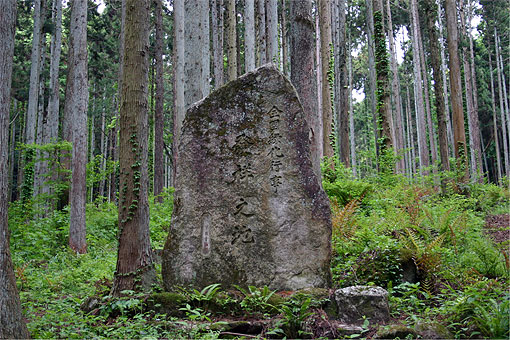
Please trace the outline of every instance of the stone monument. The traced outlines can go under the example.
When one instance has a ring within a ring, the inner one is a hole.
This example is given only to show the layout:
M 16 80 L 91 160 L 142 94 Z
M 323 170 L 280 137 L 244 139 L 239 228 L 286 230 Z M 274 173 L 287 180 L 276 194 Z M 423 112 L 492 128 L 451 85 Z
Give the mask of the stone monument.
M 174 208 L 169 236 L 163 251 L 162 273 L 165 286 L 169 290 L 175 285 L 201 288 L 213 283 L 220 283 L 226 288 L 236 285 L 266 286 L 276 290 L 293 290 L 309 287 L 327 287 L 330 282 L 330 249 L 331 225 L 329 201 L 313 171 L 310 159 L 309 130 L 300 101 L 292 84 L 272 65 L 265 65 L 225 85 L 191 107 L 187 112 L 178 146 Z

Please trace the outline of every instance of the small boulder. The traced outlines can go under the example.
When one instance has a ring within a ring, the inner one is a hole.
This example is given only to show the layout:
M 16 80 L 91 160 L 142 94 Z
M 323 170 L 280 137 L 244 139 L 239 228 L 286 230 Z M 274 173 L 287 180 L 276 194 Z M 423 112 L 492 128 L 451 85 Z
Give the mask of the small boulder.
M 415 326 L 416 331 L 422 338 L 427 339 L 450 339 L 454 337 L 449 330 L 443 325 L 437 322 L 433 321 L 419 321 Z
M 410 335 L 413 339 L 417 337 L 417 332 L 412 328 L 408 327 L 404 325 L 396 324 L 392 324 L 379 329 L 374 337 L 376 339 L 405 339 Z
M 389 318 L 389 312 L 388 295 L 387 291 L 380 287 L 370 286 L 353 286 L 340 289 L 335 291 L 335 297 L 338 313 L 338 320 L 344 323 L 358 325 L 363 323 L 363 316 L 369 319 L 371 324 L 388 322 Z

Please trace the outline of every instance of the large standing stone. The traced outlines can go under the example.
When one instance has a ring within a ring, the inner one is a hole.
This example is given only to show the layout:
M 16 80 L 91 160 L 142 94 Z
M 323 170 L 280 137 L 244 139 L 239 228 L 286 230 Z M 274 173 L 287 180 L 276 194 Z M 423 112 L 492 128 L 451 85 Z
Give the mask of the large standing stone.
M 225 85 L 189 109 L 183 127 L 179 145 L 172 225 L 163 253 L 162 267 L 164 284 L 168 290 L 174 285 L 191 285 L 199 288 L 214 283 L 222 283 L 224 287 L 239 285 L 268 286 L 272 289 L 291 290 L 307 287 L 327 287 L 330 280 L 330 248 L 331 226 L 329 201 L 312 169 L 309 144 L 309 129 L 305 121 L 303 110 L 293 86 L 274 66 L 266 65 Z

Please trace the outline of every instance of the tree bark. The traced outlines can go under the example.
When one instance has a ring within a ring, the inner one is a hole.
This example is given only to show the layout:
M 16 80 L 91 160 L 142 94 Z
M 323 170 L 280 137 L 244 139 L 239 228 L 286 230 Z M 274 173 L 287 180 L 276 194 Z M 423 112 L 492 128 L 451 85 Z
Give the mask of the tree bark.
M 317 111 L 318 119 L 317 132 L 318 132 L 316 137 L 319 142 L 318 147 L 319 159 L 322 160 L 323 154 L 323 120 L 322 95 L 322 66 L 321 51 L 320 46 L 321 34 L 319 20 L 319 15 L 315 13 L 313 16 L 315 23 L 315 64 L 315 70 L 316 82 L 317 90 L 316 88 L 317 100 Z
M 17 124 L 16 123 L 18 119 L 16 119 L 19 113 L 18 108 L 18 104 L 17 100 L 13 98 L 13 114 L 15 114 L 15 118 L 11 123 L 10 130 L 9 142 L 8 161 L 8 187 L 7 202 L 10 202 L 13 198 L 13 194 L 15 185 L 14 168 L 15 163 L 16 139 L 16 128 Z
M 9 122 L 11 82 L 13 60 L 16 14 L 17 0 L 7 0 L 2 2 L 2 9 L 0 13 L 0 288 L 0 332 L 0 338 L 26 338 L 30 336 L 24 322 L 12 264 L 9 242 L 7 193 L 8 183 L 7 172 Z
M 376 166 L 379 171 L 379 163 L 378 159 L 380 150 L 379 150 L 377 121 L 376 108 L 376 73 L 375 60 L 374 31 L 373 8 L 373 0 L 365 0 L 367 9 L 367 23 L 366 27 L 367 31 L 366 33 L 367 37 L 368 49 L 368 65 L 369 71 L 368 75 L 369 83 L 369 90 L 368 88 L 370 103 L 370 111 L 372 114 L 372 120 L 374 135 L 374 141 L 376 157 Z
M 429 144 L 430 156 L 432 163 L 434 166 L 432 169 L 434 174 L 437 174 L 437 170 L 435 166 L 437 161 L 437 156 L 438 152 L 437 148 L 436 137 L 437 134 L 432 119 L 430 100 L 429 90 L 430 86 L 429 81 L 429 73 L 427 70 L 427 66 L 424 53 L 424 49 L 421 31 L 421 27 L 419 27 L 418 42 L 423 83 L 423 90 L 425 106 L 426 122 Z
M 118 123 L 120 115 L 120 105 L 121 99 L 122 83 L 124 68 L 125 23 L 126 11 L 126 2 L 123 0 L 118 0 L 121 4 L 120 20 L 121 22 L 121 30 L 119 38 L 119 58 L 118 85 L 116 98 L 114 98 L 116 121 L 111 131 L 110 140 L 111 158 L 114 162 L 119 160 L 118 141 L 119 123 Z M 117 180 L 119 175 L 117 170 L 115 169 L 110 176 L 109 197 L 109 202 L 116 202 L 118 189 Z
M 443 87 L 443 96 L 444 100 L 443 103 L 446 121 L 447 129 L 447 136 L 449 144 L 449 154 L 454 153 L 454 140 L 453 136 L 452 125 L 450 117 L 450 113 L 448 91 L 448 85 L 446 67 L 445 46 L 445 41 L 443 33 L 443 28 L 441 0 L 437 4 L 437 10 L 439 33 L 439 42 L 441 61 L 441 67 Z
M 101 174 L 105 173 L 106 168 L 107 152 L 108 137 L 106 133 L 105 125 L 106 115 L 106 86 L 103 90 L 103 107 L 101 111 L 101 117 L 100 140 L 100 146 L 101 164 L 100 168 Z M 104 198 L 105 192 L 105 179 L 104 175 L 102 175 L 99 186 L 99 196 Z
M 44 109 L 44 102 L 45 80 L 43 76 L 46 62 L 46 42 L 43 35 L 41 44 L 41 55 L 39 84 L 38 97 L 37 123 L 36 132 L 36 139 L 35 143 L 39 145 L 45 144 L 45 137 L 46 113 Z M 34 175 L 34 190 L 33 192 L 34 196 L 43 193 L 44 175 L 47 171 L 47 162 L 42 160 L 45 155 L 41 150 L 37 150 L 35 154 Z M 45 12 L 42 17 L 46 16 Z M 47 11 L 41 11 L 42 13 Z
M 336 137 L 338 145 L 339 160 L 346 166 L 350 166 L 349 146 L 349 120 L 348 83 L 348 72 L 346 64 L 346 0 L 336 0 L 333 4 L 334 16 L 334 51 L 335 97 L 336 132 Z
M 458 180 L 465 182 L 468 175 L 467 150 L 464 126 L 464 120 L 461 79 L 460 64 L 458 52 L 458 38 L 456 0 L 445 0 L 445 11 L 447 23 L 447 37 L 449 57 L 450 84 L 450 88 L 451 99 L 454 140 L 455 157 L 457 158 L 457 168 L 462 168 L 464 175 Z
M 209 71 L 209 37 L 208 2 L 201 0 L 186 0 L 184 3 L 184 38 L 184 74 L 186 81 L 184 82 L 185 110 L 194 103 L 208 95 L 209 91 L 207 80 L 210 76 Z M 233 63 L 236 57 L 234 52 L 233 57 Z M 235 31 L 235 23 L 234 25 L 234 33 Z
M 72 58 L 68 61 L 72 64 L 71 71 L 68 76 L 68 82 L 72 82 L 71 88 L 74 89 L 72 93 L 66 95 L 71 95 L 72 97 L 69 103 L 72 116 L 72 140 L 73 144 L 71 165 L 72 171 L 72 177 L 70 193 L 70 218 L 69 245 L 73 251 L 82 254 L 86 252 L 86 230 L 85 217 L 86 195 L 87 134 L 88 81 L 87 78 L 87 0 L 75 0 L 72 2 L 71 17 L 70 42 L 73 51 Z
M 377 76 L 376 91 L 378 130 L 378 138 L 381 155 L 388 151 L 392 151 L 393 143 L 391 129 L 392 123 L 390 107 L 389 82 L 389 63 L 384 30 L 384 17 L 382 0 L 374 0 L 373 8 L 374 28 L 375 59 L 376 75 Z M 392 168 L 394 164 L 385 164 Z M 382 164 L 380 162 L 380 170 Z
M 510 135 L 510 111 L 507 92 L 505 74 L 504 70 L 503 55 L 501 48 L 501 43 L 500 36 L 496 33 L 495 37 L 497 41 L 496 49 L 497 48 L 499 52 L 499 58 L 498 58 L 500 65 L 501 72 L 501 76 L 502 84 L 505 86 L 502 86 L 503 90 L 503 99 L 504 107 L 506 114 L 506 116 L 507 130 Z
M 482 154 L 485 155 L 483 145 L 482 137 L 480 127 L 479 113 L 478 106 L 478 95 L 476 77 L 475 63 L 474 56 L 473 39 L 471 31 L 471 24 L 472 14 L 474 9 L 471 7 L 469 10 L 468 18 L 469 28 L 468 36 L 469 40 L 470 62 L 470 66 L 472 82 L 471 87 L 472 87 L 473 105 L 473 113 L 472 118 L 473 130 L 476 134 L 473 139 L 474 143 L 475 160 L 477 161 L 478 170 L 480 173 L 478 180 L 482 183 L 483 181 L 484 174 L 482 163 Z
M 315 173 L 319 178 L 321 177 L 320 168 L 320 146 L 321 140 L 318 138 L 319 134 L 320 118 L 317 114 L 317 92 L 316 79 L 314 69 L 314 21 L 312 17 L 312 0 L 290 1 L 290 46 L 291 80 L 295 87 L 303 105 L 306 119 L 310 129 L 310 145 L 312 165 Z
M 349 87 L 348 85 L 349 97 L 349 122 L 350 152 L 350 163 L 353 175 L 356 178 L 358 174 L 356 159 L 355 129 L 354 122 L 354 114 L 352 92 L 353 86 L 352 65 L 351 42 L 351 36 L 349 30 L 348 39 L 347 50 L 348 60 L 347 60 Z
M 227 18 L 226 27 L 227 58 L 227 76 L 228 82 L 237 78 L 237 53 L 236 14 L 235 0 L 226 0 L 226 14 Z
M 281 38 L 282 60 L 282 71 L 285 75 L 289 76 L 288 59 L 288 50 L 287 45 L 288 47 L 287 38 L 287 31 L 286 8 L 286 0 L 281 0 L 281 7 L 280 16 Z
M 410 167 L 409 165 L 410 173 L 410 178 L 412 178 L 416 172 L 416 155 L 415 146 L 414 139 L 415 141 L 412 123 L 411 107 L 410 100 L 410 96 L 411 96 L 409 88 L 407 86 L 406 90 L 407 94 L 406 108 L 407 118 L 408 141 L 408 147 L 410 151 Z
M 245 3 L 244 13 L 245 25 L 245 69 L 247 73 L 255 69 L 255 15 L 254 8 L 255 0 L 246 0 Z
M 257 66 L 260 66 L 266 63 L 266 19 L 265 4 L 265 0 L 257 0 L 257 25 L 256 29 L 258 50 L 257 57 Z
M 502 178 L 502 165 L 500 153 L 499 141 L 499 137 L 497 128 L 498 126 L 496 110 L 496 106 L 493 75 L 492 58 L 490 49 L 488 47 L 489 61 L 489 67 L 491 91 L 491 99 L 493 115 L 493 131 L 495 144 L 496 156 L 496 163 L 497 171 L 494 173 L 497 173 L 497 178 L 495 182 L 499 182 Z
M 481 149 L 479 137 L 479 130 L 477 122 L 478 120 L 477 113 L 474 106 L 472 86 L 472 77 L 468 53 L 468 46 L 463 43 L 462 50 L 462 54 L 464 74 L 465 94 L 466 100 L 469 136 L 469 148 L 471 161 L 470 168 L 472 181 L 476 180 L 481 172 Z M 468 38 L 466 19 L 467 17 L 464 10 L 464 0 L 460 0 L 460 18 L 462 34 L 462 38 L 467 44 Z
M 502 76 L 503 70 L 500 63 L 500 53 L 497 30 L 494 27 L 494 33 L 495 41 L 497 73 L 498 81 L 498 91 L 500 106 L 500 112 L 502 125 L 503 149 L 504 153 L 505 175 L 510 178 L 510 159 L 508 140 L 508 133 L 510 133 L 509 129 L 507 133 L 506 123 L 505 106 L 504 101 L 503 88 L 506 86 Z
M 113 296 L 120 296 L 124 290 L 140 291 L 149 287 L 155 276 L 152 249 L 150 244 L 148 194 L 148 172 L 147 168 L 148 152 L 148 110 L 149 32 L 149 0 L 126 0 L 126 20 L 124 66 L 120 116 L 119 164 L 120 168 L 119 217 L 119 242 L 117 263 L 112 291 Z
M 322 106 L 323 146 L 323 156 L 331 158 L 334 154 L 333 146 L 330 137 L 332 133 L 332 127 L 333 121 L 332 112 L 331 93 L 329 79 L 329 71 L 331 55 L 331 46 L 332 42 L 331 31 L 331 5 L 329 0 L 319 0 L 318 7 L 319 5 L 320 39 L 321 63 L 321 75 L 322 79 L 321 83 L 322 99 Z
M 178 155 L 178 141 L 180 140 L 181 130 L 185 116 L 186 109 L 185 94 L 185 82 L 184 78 L 185 62 L 185 45 L 184 41 L 185 35 L 185 15 L 184 0 L 174 0 L 174 57 L 174 106 L 173 129 L 173 141 L 172 145 L 173 161 L 173 167 L 172 171 L 175 176 L 175 166 Z
M 156 22 L 156 49 L 155 53 L 156 73 L 156 87 L 154 133 L 154 196 L 158 196 L 157 201 L 161 203 L 163 201 L 163 197 L 158 195 L 162 193 L 164 185 L 163 157 L 164 153 L 163 149 L 164 115 L 164 101 L 163 60 L 163 41 L 164 37 L 162 17 L 162 0 L 156 0 L 155 14 Z
M 55 142 L 58 137 L 59 113 L 60 90 L 59 77 L 59 70 L 62 42 L 62 0 L 53 0 L 53 11 L 52 16 L 55 27 L 54 35 L 52 36 L 51 45 L 50 77 L 48 107 L 48 116 L 47 120 L 48 130 L 48 137 L 51 142 Z
M 211 27 L 213 50 L 213 62 L 214 80 L 215 88 L 219 88 L 223 83 L 223 0 L 211 0 L 210 7 L 211 5 L 211 13 L 212 23 Z
M 427 27 L 429 35 L 430 47 L 430 54 L 434 83 L 435 105 L 438 124 L 439 149 L 441 162 L 440 167 L 441 171 L 449 171 L 450 167 L 449 164 L 448 147 L 447 124 L 444 102 L 445 101 L 442 77 L 439 42 L 435 23 L 434 12 L 435 0 L 427 0 L 425 3 L 426 8 L 425 8 Z M 443 190 L 445 188 L 443 182 Z
M 45 0 L 34 0 L 34 24 L 32 45 L 30 77 L 29 95 L 26 124 L 26 135 L 25 144 L 31 144 L 35 143 L 36 133 L 36 120 L 39 95 L 38 96 L 39 88 L 41 53 L 42 27 L 43 22 L 42 14 L 42 10 Z
M 266 0 L 266 15 L 267 37 L 267 61 L 277 64 L 278 58 L 278 31 L 277 29 L 278 25 L 278 21 L 277 0 Z
M 423 84 L 421 66 L 419 52 L 419 45 L 418 41 L 420 32 L 418 18 L 418 9 L 416 0 L 411 0 L 412 29 L 413 45 L 414 84 L 415 96 L 415 102 L 417 122 L 418 144 L 418 149 L 420 164 L 420 173 L 423 173 L 423 169 L 430 165 L 428 149 L 426 139 L 426 127 L 423 94 Z
M 404 147 L 404 140 L 402 116 L 402 102 L 400 88 L 400 84 L 394 39 L 393 34 L 393 28 L 391 12 L 390 1 L 386 0 L 386 10 L 388 22 L 387 33 L 388 31 L 390 54 L 390 63 L 392 75 L 392 82 L 391 84 L 395 107 L 394 132 L 394 147 L 396 154 L 401 157 L 396 162 L 396 173 L 405 173 L 405 157 L 401 154 Z

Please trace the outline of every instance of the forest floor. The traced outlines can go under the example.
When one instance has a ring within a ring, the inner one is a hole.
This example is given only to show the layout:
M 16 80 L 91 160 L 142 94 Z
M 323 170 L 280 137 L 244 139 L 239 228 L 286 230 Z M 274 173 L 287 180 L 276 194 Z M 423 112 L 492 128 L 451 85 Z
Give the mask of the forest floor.
M 424 323 L 433 328 L 442 327 L 451 338 L 461 339 L 498 338 L 508 339 L 510 315 L 510 264 L 508 260 L 510 240 L 510 194 L 506 188 L 490 184 L 472 184 L 461 194 L 454 191 L 445 194 L 436 191 L 433 182 L 417 183 L 394 177 L 371 180 L 358 180 L 347 173 L 325 173 L 324 187 L 332 202 L 333 224 L 331 269 L 334 289 L 357 285 L 378 285 L 388 290 L 391 315 L 390 325 L 377 325 L 366 319 L 362 328 L 343 336 L 350 338 L 370 338 L 397 331 L 401 338 L 423 336 L 417 330 Z M 12 203 L 9 210 L 9 227 L 11 231 L 11 248 L 22 306 L 32 337 L 37 338 L 248 338 L 259 337 L 274 338 L 339 337 L 337 322 L 326 314 L 327 298 L 300 294 L 294 297 L 259 287 L 234 296 L 214 285 L 202 291 L 183 291 L 185 299 L 166 311 L 147 308 L 147 302 L 153 295 L 131 293 L 120 299 L 111 298 L 110 294 L 117 253 L 117 209 L 115 204 L 98 200 L 87 205 L 87 232 L 88 254 L 76 255 L 67 248 L 69 210 L 53 211 L 43 218 L 37 202 Z M 150 224 L 152 247 L 161 250 L 166 240 L 173 207 L 172 190 L 167 190 L 162 204 L 150 203 Z M 93 309 L 84 306 L 92 298 L 97 300 Z M 219 313 L 211 309 L 211 303 L 223 308 Z M 161 265 L 156 263 L 156 270 L 161 281 Z M 159 283 L 154 292 L 163 292 Z
M 485 231 L 493 241 L 497 244 L 506 245 L 507 247 L 510 240 L 510 213 L 508 214 L 490 215 L 486 217 Z

